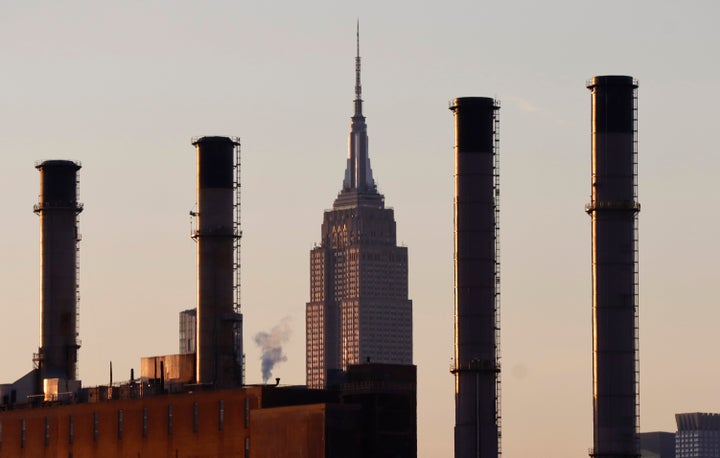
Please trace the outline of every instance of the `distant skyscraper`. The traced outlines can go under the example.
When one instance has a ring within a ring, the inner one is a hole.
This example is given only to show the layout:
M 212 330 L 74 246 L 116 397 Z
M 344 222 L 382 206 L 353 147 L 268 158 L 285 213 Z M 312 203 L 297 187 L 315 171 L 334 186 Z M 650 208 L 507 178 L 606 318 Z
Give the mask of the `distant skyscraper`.
M 197 349 L 197 308 L 191 308 L 183 311 L 179 313 L 179 353 L 182 354 L 196 353 Z M 242 328 L 236 327 L 235 333 L 234 346 L 236 355 L 240 355 L 241 359 L 237 362 L 242 372 L 242 380 L 245 380 L 245 364 L 242 342 Z
M 678 430 L 675 437 L 677 458 L 720 458 L 720 414 L 704 413 L 684 413 L 675 415 Z
M 367 128 L 362 111 L 360 74 L 359 35 L 358 33 L 354 110 L 349 140 L 349 156 L 342 188 L 331 209 L 324 213 L 321 244 L 310 251 L 310 300 L 306 307 L 306 349 L 307 383 L 310 388 L 323 388 L 333 383 L 333 374 L 338 374 L 350 365 L 368 361 L 379 363 L 412 364 L 412 303 L 408 298 L 408 261 L 407 248 L 396 245 L 396 228 L 393 210 L 384 206 L 384 197 L 377 191 L 369 161 Z
M 179 318 L 179 354 L 196 353 L 197 322 L 197 308 L 180 311 Z

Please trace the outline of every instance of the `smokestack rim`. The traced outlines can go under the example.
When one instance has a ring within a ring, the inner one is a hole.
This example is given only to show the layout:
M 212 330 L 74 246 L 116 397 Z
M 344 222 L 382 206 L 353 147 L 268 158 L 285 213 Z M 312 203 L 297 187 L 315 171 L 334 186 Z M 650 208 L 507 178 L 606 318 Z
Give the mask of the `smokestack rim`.
M 449 101 L 449 110 L 454 111 L 461 107 L 480 108 L 478 109 L 487 108 L 491 108 L 496 111 L 500 108 L 500 103 L 497 99 L 489 97 L 469 96 L 455 98 Z
M 601 75 L 592 77 L 586 81 L 586 87 L 591 90 L 598 86 L 631 86 L 634 88 L 638 88 L 638 80 L 632 76 L 624 75 Z
M 35 166 L 36 169 L 41 170 L 48 168 L 61 168 L 65 167 L 72 168 L 76 171 L 80 169 L 82 166 L 80 161 L 68 160 L 53 159 L 49 160 L 36 161 Z
M 201 143 L 218 142 L 226 143 L 230 142 L 234 145 L 240 145 L 240 137 L 216 136 L 200 136 L 198 137 L 192 137 L 191 141 L 191 145 L 196 146 Z

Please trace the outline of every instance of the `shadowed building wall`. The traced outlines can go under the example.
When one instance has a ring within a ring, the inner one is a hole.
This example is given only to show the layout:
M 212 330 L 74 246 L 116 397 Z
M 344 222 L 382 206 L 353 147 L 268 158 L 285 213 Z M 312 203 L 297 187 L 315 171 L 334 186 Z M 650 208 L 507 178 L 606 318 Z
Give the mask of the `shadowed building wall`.
M 416 417 L 417 393 L 417 368 L 411 365 L 365 363 L 348 367 L 340 394 L 342 402 L 346 404 L 362 406 L 360 414 L 362 429 L 362 439 L 360 447 L 363 457 L 388 458 L 403 457 L 408 458 L 417 456 L 417 421 Z
M 676 458 L 675 447 L 675 434 L 670 432 L 647 432 L 639 434 L 640 454 L 641 458 Z
M 311 405 L 280 407 L 256 410 L 251 414 L 252 445 L 249 458 L 273 458 L 287 456 L 298 458 L 336 457 L 351 458 L 361 458 L 368 455 L 362 455 L 361 416 L 361 408 L 355 405 L 315 404 Z

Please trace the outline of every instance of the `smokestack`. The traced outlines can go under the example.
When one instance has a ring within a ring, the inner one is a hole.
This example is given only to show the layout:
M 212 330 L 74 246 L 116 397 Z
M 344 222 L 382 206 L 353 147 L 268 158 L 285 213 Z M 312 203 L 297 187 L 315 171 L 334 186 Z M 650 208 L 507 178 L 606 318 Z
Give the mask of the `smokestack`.
M 240 236 L 235 215 L 239 215 L 239 202 L 235 202 L 236 189 L 239 184 L 234 177 L 235 165 L 234 158 L 239 147 L 239 141 L 225 137 L 203 137 L 192 141 L 197 151 L 197 230 L 192 234 L 197 244 L 197 312 L 196 371 L 197 383 L 212 384 L 218 387 L 229 387 L 242 383 L 239 363 L 242 353 L 241 331 L 242 327 L 242 316 L 239 312 L 239 297 L 236 298 L 235 281 L 239 266 L 235 255 Z
M 500 452 L 500 434 L 499 293 L 498 225 L 499 221 L 498 144 L 498 117 L 499 103 L 492 98 L 476 97 L 466 97 L 453 100 L 450 105 L 455 121 L 455 292 L 455 357 L 452 372 L 455 376 L 455 458 L 497 458 Z
M 590 457 L 633 458 L 639 457 L 638 434 L 639 407 L 638 402 L 638 260 L 637 217 L 640 207 L 637 198 L 637 83 L 631 76 L 596 76 L 586 85 L 592 94 L 592 160 L 591 203 L 585 207 L 592 220 L 592 268 L 593 382 L 594 442 Z
M 78 297 L 77 254 L 79 237 L 77 216 L 83 209 L 82 204 L 77 202 L 77 172 L 82 166 L 78 163 L 66 160 L 49 160 L 35 165 L 40 172 L 40 190 L 39 203 L 34 206 L 34 212 L 40 216 L 41 241 L 41 345 L 35 359 L 40 371 L 40 380 L 47 378 L 58 378 L 68 380 L 76 380 L 79 343 L 78 337 L 77 308 Z

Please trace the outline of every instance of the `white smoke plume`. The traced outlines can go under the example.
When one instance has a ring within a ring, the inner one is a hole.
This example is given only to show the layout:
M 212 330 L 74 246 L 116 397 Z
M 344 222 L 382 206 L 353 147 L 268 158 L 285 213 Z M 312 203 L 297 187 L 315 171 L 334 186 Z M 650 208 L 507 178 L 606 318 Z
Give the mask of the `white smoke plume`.
M 275 326 L 269 332 L 260 332 L 256 334 L 254 338 L 255 342 L 262 352 L 261 360 L 262 362 L 261 367 L 262 371 L 263 383 L 267 383 L 271 376 L 274 366 L 278 363 L 287 361 L 287 356 L 283 354 L 282 344 L 288 341 L 290 334 L 290 327 L 289 325 L 290 317 L 285 317 Z

